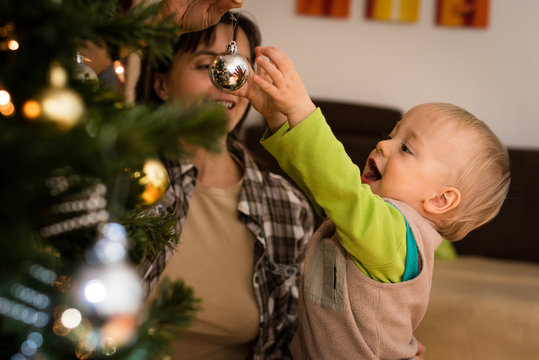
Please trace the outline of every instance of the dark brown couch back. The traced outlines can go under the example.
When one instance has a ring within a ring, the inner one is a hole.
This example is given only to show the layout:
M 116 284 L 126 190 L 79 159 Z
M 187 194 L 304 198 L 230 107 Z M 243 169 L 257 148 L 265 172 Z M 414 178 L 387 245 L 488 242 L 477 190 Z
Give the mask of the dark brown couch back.
M 533 225 L 539 225 L 539 149 L 509 149 L 512 173 L 512 183 L 509 195 L 498 216 L 492 221 L 481 228 L 474 231 L 461 241 L 455 243 L 458 253 L 463 254 L 486 256 L 496 258 L 539 262 L 539 234 Z M 362 169 L 369 153 L 375 148 L 377 142 L 387 137 L 402 114 L 398 109 L 373 105 L 344 103 L 319 99 L 314 101 L 322 110 L 335 135 L 343 144 L 352 161 Z M 262 148 L 259 141 L 265 129 L 265 124 L 246 129 L 245 136 L 247 147 L 269 170 L 286 176 L 272 157 Z

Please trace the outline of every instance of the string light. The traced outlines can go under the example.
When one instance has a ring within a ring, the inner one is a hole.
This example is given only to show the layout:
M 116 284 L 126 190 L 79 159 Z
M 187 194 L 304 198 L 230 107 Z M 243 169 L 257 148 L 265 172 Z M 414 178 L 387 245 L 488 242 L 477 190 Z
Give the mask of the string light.
M 4 106 L 11 102 L 11 98 L 10 93 L 5 90 L 0 90 L 0 106 Z
M 71 329 L 75 328 L 80 324 L 82 320 L 82 316 L 79 310 L 78 310 L 74 308 L 69 308 L 62 313 L 61 319 L 62 323 L 66 328 Z
M 62 88 L 66 85 L 68 76 L 66 70 L 61 66 L 57 63 L 53 63 L 50 70 L 49 77 L 50 83 L 52 87 L 61 88 Z
M 11 101 L 11 96 L 8 91 L 2 89 L 1 91 L 0 89 L 0 113 L 4 116 L 8 117 L 12 116 L 15 112 L 15 108 L 12 102 Z
M 119 60 L 115 60 L 113 63 L 114 71 L 120 81 L 120 82 L 125 83 L 125 69 L 121 62 Z
M 15 108 L 13 104 L 11 102 L 4 106 L 0 106 L 0 112 L 3 116 L 8 117 L 13 116 L 15 112 Z
M 19 45 L 18 41 L 14 38 L 14 31 L 15 27 L 14 27 L 13 23 L 7 23 L 6 25 L 2 26 L 0 26 L 0 40 L 2 37 L 5 41 L 0 42 L 0 50 L 4 50 L 9 49 L 7 50 L 15 51 L 19 49 Z
M 23 115 L 29 119 L 34 119 L 38 117 L 41 113 L 41 106 L 37 101 L 33 100 L 29 100 L 24 103 L 23 108 Z
M 15 40 L 10 40 L 7 45 L 8 49 L 14 51 L 18 50 L 19 46 L 19 43 Z
M 92 280 L 88 281 L 84 287 L 84 295 L 85 299 L 91 303 L 99 303 L 103 301 L 107 296 L 107 290 L 105 286 L 102 281 L 98 280 Z

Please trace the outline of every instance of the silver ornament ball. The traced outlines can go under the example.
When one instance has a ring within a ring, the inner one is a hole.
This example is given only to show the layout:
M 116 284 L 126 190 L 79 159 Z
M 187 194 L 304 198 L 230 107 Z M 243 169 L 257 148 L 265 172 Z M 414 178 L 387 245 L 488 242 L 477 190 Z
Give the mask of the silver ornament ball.
M 209 77 L 214 86 L 221 90 L 230 92 L 240 89 L 247 81 L 249 73 L 249 67 L 247 61 L 242 56 L 237 53 L 238 49 L 235 41 L 231 41 L 227 46 L 225 52 L 214 56 L 210 63 L 209 70 Z
M 84 63 L 83 57 L 79 54 L 77 54 L 76 57 L 76 64 L 74 70 L 74 77 L 78 80 L 82 81 L 93 80 L 98 80 L 98 76 L 97 75 L 89 66 Z

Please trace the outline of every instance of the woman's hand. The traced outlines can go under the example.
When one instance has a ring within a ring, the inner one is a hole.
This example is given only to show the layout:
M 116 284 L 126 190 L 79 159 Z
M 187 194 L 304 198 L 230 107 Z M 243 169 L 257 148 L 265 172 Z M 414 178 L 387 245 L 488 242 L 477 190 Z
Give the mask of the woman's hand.
M 163 0 L 166 6 L 163 15 L 169 15 L 175 12 L 175 18 L 178 25 L 182 32 L 188 32 L 202 30 L 217 23 L 225 12 L 233 8 L 240 8 L 243 4 L 244 0 Z M 98 74 L 112 65 L 112 60 L 107 52 L 105 48 L 101 48 L 92 43 L 88 42 L 80 49 L 80 53 L 91 61 L 87 64 Z M 134 51 L 134 49 L 119 49 L 119 57 L 124 58 Z
M 243 4 L 244 0 L 163 0 L 166 6 L 165 15 L 175 13 L 177 23 L 178 23 L 182 32 L 188 32 L 202 30 L 217 23 L 224 13 L 233 8 L 240 8 Z

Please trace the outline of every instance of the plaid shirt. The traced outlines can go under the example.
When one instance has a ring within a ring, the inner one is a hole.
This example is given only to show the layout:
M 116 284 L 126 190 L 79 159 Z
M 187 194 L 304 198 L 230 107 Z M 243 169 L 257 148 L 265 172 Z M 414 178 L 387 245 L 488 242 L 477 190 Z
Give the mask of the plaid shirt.
M 254 258 L 255 259 L 253 285 L 260 312 L 260 321 L 258 337 L 254 342 L 252 352 L 252 359 L 291 359 L 288 348 L 297 326 L 298 311 L 297 306 L 298 287 L 301 276 L 301 263 L 304 257 L 306 245 L 313 231 L 313 217 L 310 206 L 303 194 L 282 177 L 260 169 L 239 143 L 231 140 L 228 150 L 244 163 L 244 179 L 238 203 L 238 215 L 255 237 Z M 190 201 L 195 189 L 197 170 L 191 162 L 168 162 L 166 164 L 171 185 L 155 210 L 162 214 L 173 212 L 178 216 L 177 234 L 181 234 L 182 227 L 186 217 Z M 143 266 L 143 276 L 148 294 L 158 280 L 172 254 L 170 249 L 164 248 L 157 256 Z

